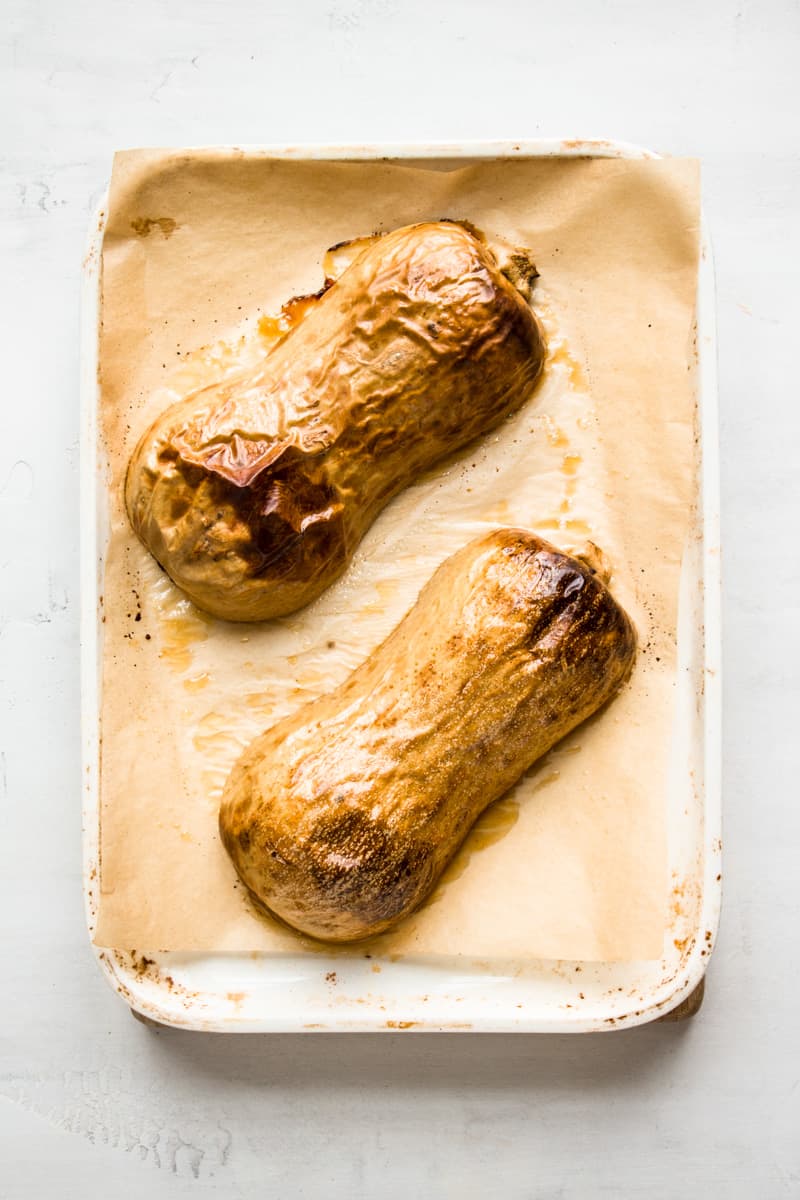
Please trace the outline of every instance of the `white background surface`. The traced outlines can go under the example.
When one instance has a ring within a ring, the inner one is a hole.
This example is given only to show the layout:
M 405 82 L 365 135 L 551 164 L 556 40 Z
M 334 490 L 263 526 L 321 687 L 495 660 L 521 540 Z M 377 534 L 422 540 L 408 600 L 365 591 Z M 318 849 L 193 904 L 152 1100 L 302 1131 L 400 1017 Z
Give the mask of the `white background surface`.
M 611 1197 L 800 1196 L 797 918 L 800 614 L 797 327 L 800 320 L 800 151 L 797 71 L 800 7 L 791 0 L 649 3 L 374 0 L 251 0 L 65 4 L 10 0 L 0 25 L 3 397 L 0 409 L 0 837 L 0 1198 L 22 1197 L 303 1196 L 496 1196 L 541 1200 Z M 705 202 L 717 263 L 722 440 L 725 672 L 724 792 L 726 885 L 723 924 L 703 1010 L 691 1023 L 577 1038 L 455 1035 L 240 1037 L 155 1033 L 138 1024 L 102 981 L 85 936 L 80 882 L 78 624 L 78 286 L 85 231 L 116 147 L 200 143 L 447 140 L 605 135 L 703 159 Z

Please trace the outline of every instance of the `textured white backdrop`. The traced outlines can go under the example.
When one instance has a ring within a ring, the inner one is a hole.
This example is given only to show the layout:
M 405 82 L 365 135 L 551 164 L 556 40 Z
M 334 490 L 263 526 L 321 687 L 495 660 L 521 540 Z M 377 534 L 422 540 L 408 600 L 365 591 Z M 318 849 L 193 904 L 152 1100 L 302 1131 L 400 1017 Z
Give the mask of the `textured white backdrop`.
M 502 1196 L 527 1200 L 704 1197 L 714 1187 L 729 1200 L 800 1194 L 800 1073 L 797 1012 L 798 693 L 800 669 L 797 325 L 800 320 L 800 139 L 798 135 L 800 8 L 794 0 L 541 2 L 403 0 L 48 2 L 7 0 L 0 29 L 0 325 L 4 344 L 0 445 L 0 1193 L 3 1199 L 185 1196 Z M 703 159 L 705 203 L 716 254 L 719 322 L 725 595 L 725 906 L 705 1007 L 692 1023 L 582 1038 L 451 1035 L 224 1037 L 147 1031 L 100 980 L 84 931 L 80 884 L 78 624 L 78 281 L 86 226 L 117 146 L 243 142 L 439 140 L 560 136 L 612 136 Z

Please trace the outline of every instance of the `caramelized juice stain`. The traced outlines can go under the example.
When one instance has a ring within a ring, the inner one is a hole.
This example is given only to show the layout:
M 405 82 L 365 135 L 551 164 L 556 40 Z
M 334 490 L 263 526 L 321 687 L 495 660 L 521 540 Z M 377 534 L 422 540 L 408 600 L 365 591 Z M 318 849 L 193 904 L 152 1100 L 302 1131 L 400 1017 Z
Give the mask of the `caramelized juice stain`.
M 281 316 L 263 315 L 258 322 L 258 332 L 261 337 L 269 341 L 282 339 L 289 330 Z
M 185 601 L 181 601 L 177 608 L 165 613 L 161 611 L 159 622 L 159 637 L 160 643 L 159 658 L 177 672 L 183 672 L 189 670 L 192 664 L 194 647 L 207 639 L 211 618 L 202 615 Z
M 535 528 L 540 531 L 555 531 L 583 537 L 589 537 L 592 531 L 588 523 L 580 519 L 569 519 L 565 520 L 563 516 L 559 518 L 548 518 L 540 520 L 535 523 Z
M 560 469 L 564 480 L 562 497 L 554 516 L 541 519 L 534 523 L 539 531 L 555 531 L 577 535 L 588 536 L 592 531 L 586 522 L 573 516 L 572 506 L 577 487 L 583 456 L 570 448 L 570 438 L 563 428 L 548 414 L 544 414 L 542 420 L 547 441 L 553 448 L 562 450 Z M 585 382 L 580 365 L 572 358 L 563 342 L 551 353 L 550 361 L 570 365 L 570 381 L 576 385 Z
M 582 365 L 569 351 L 565 342 L 561 342 L 555 348 L 551 347 L 548 359 L 549 364 L 562 364 L 567 370 L 567 376 L 571 387 L 575 390 L 587 390 L 587 379 Z
M 299 325 L 305 317 L 316 305 L 321 297 L 327 289 L 328 283 L 318 293 L 297 296 L 284 303 L 277 315 L 268 314 L 261 317 L 258 322 L 258 332 L 261 338 L 268 342 L 279 342 L 293 329 Z
M 211 679 L 207 671 L 201 674 L 184 680 L 184 688 L 191 692 L 199 691 L 208 686 Z
M 559 505 L 557 517 L 544 519 L 537 522 L 537 527 L 541 530 L 555 530 L 577 534 L 588 535 L 591 531 L 588 525 L 585 521 L 570 516 L 572 509 L 572 503 L 577 487 L 578 474 L 580 466 L 583 460 L 581 455 L 576 453 L 567 453 L 563 455 L 561 470 L 564 477 L 564 492 L 563 497 Z
M 544 420 L 545 430 L 548 441 L 552 446 L 560 448 L 568 446 L 569 440 L 563 429 L 557 425 L 549 415 L 545 415 L 543 419 Z

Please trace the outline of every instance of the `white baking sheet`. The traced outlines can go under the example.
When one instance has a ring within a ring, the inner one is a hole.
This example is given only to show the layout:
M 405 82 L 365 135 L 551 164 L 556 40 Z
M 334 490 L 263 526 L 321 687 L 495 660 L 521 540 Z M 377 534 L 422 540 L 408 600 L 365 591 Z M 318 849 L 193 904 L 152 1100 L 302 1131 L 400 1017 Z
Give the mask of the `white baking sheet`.
M 707 245 L 703 242 L 698 295 L 699 417 L 703 445 L 701 501 L 683 565 L 679 625 L 679 696 L 668 802 L 669 852 L 673 883 L 672 918 L 661 963 L 630 964 L 458 962 L 358 960 L 316 954 L 288 956 L 151 954 L 146 958 L 101 950 L 98 956 L 112 983 L 138 1011 L 157 1020 L 193 1028 L 254 1030 L 343 1029 L 458 1029 L 582 1030 L 623 1026 L 651 1019 L 680 1002 L 702 976 L 715 935 L 719 905 L 719 821 L 718 504 L 713 323 L 713 276 Z M 99 268 L 103 218 L 101 213 L 93 230 L 84 271 L 83 624 L 86 886 L 90 926 L 95 917 L 99 815 L 97 777 L 99 701 L 99 597 L 104 539 L 104 481 L 98 478 L 95 432 Z M 611 143 L 547 142 L 448 147 L 409 147 L 269 149 L 270 153 L 302 158 L 433 158 L 452 161 L 481 157 L 544 154 L 644 155 L 641 151 Z

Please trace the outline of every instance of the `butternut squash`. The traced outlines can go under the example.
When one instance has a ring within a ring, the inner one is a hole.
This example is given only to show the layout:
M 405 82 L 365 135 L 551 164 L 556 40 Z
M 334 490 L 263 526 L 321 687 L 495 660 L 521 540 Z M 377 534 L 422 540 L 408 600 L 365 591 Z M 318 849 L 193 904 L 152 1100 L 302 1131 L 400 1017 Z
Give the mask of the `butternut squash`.
M 319 939 L 345 943 L 384 931 L 415 909 L 428 895 L 479 814 L 510 787 L 540 756 L 613 696 L 633 666 L 636 636 L 629 618 L 591 568 L 522 529 L 501 529 L 470 543 L 440 567 L 396 629 L 336 690 L 310 703 L 257 738 L 234 766 L 224 792 L 219 818 L 221 838 L 243 882 L 260 904 L 295 928 Z
M 369 244 L 254 373 L 201 390 L 164 413 L 143 436 L 128 466 L 126 505 L 135 532 L 179 587 L 202 609 L 227 619 L 254 621 L 287 614 L 309 603 L 343 573 L 365 531 L 392 496 L 439 460 L 489 430 L 525 401 L 542 369 L 544 349 L 541 327 L 521 292 L 530 286 L 531 263 L 514 286 L 501 272 L 490 249 L 469 229 L 455 222 L 434 222 L 399 229 Z

